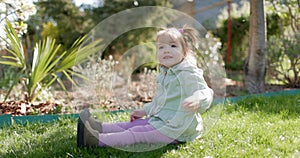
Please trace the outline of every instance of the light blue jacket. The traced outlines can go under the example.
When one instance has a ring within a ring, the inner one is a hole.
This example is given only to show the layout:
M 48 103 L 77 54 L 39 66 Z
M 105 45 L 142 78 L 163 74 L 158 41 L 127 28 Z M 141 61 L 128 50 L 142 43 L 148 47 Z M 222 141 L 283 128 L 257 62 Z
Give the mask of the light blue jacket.
M 152 126 L 165 135 L 169 137 L 177 140 L 182 142 L 191 141 L 201 136 L 203 132 L 203 126 L 202 119 L 200 114 L 208 109 L 213 99 L 213 92 L 207 85 L 204 79 L 203 75 L 203 71 L 197 67 L 186 60 L 183 60 L 182 62 L 168 69 L 162 66 L 160 69 L 160 73 L 157 77 L 157 96 L 155 96 L 151 102 L 144 105 L 144 109 L 146 113 L 149 118 L 149 122 Z M 188 97 L 192 96 L 195 91 L 200 90 L 202 95 L 201 98 L 204 98 L 199 102 L 200 106 L 197 113 L 188 112 L 182 105 L 182 102 Z

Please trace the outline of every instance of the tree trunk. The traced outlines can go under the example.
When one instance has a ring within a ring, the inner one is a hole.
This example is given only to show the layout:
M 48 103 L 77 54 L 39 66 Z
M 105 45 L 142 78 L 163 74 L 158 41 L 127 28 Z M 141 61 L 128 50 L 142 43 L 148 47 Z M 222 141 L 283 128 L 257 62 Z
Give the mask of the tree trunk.
M 265 84 L 266 62 L 266 21 L 264 8 L 264 4 L 265 0 L 251 0 L 250 3 L 250 48 L 248 54 L 248 56 L 246 60 L 244 69 L 245 79 L 245 85 L 250 94 L 264 92 L 265 88 Z

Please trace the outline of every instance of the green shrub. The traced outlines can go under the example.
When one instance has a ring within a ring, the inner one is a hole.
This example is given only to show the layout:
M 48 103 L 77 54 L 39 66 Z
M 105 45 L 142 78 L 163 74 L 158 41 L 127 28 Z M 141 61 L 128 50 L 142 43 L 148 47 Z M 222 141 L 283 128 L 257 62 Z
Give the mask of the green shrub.
M 268 43 L 267 52 L 267 63 L 268 61 L 267 68 L 267 77 L 271 80 L 275 80 L 277 85 L 278 84 L 285 84 L 291 87 L 300 87 L 300 44 L 299 46 L 300 40 L 300 33 L 297 33 L 293 35 L 288 37 L 289 36 L 284 36 L 284 38 L 280 38 L 277 36 L 273 36 L 269 39 Z
M 11 25 L 8 21 L 5 28 L 6 35 L 8 39 L 2 39 L 7 43 L 8 47 L 7 50 L 10 55 L 2 56 L 2 60 L 0 62 L 2 64 L 17 68 L 18 72 L 11 85 L 8 91 L 5 100 L 8 97 L 13 87 L 14 86 L 21 82 L 26 92 L 25 100 L 34 101 L 42 90 L 50 86 L 56 81 L 61 85 L 63 89 L 66 89 L 63 83 L 59 77 L 60 73 L 64 75 L 73 83 L 75 82 L 71 79 L 71 75 L 75 75 L 83 78 L 85 77 L 75 72 L 71 69 L 75 65 L 84 62 L 88 56 L 95 53 L 102 47 L 100 44 L 100 40 L 95 41 L 85 46 L 81 47 L 81 45 L 85 37 L 81 38 L 74 42 L 74 43 L 70 49 L 61 53 L 59 49 L 61 45 L 57 45 L 55 40 L 48 38 L 37 43 L 34 49 L 33 56 L 33 60 L 32 64 L 27 63 L 25 58 L 24 49 L 21 43 L 21 41 L 16 32 Z
M 9 88 L 12 84 L 12 82 L 17 73 L 16 72 L 15 68 L 7 66 L 5 66 L 2 71 L 0 71 L 1 74 L 0 75 L 1 76 L 0 79 L 0 88 L 3 89 Z

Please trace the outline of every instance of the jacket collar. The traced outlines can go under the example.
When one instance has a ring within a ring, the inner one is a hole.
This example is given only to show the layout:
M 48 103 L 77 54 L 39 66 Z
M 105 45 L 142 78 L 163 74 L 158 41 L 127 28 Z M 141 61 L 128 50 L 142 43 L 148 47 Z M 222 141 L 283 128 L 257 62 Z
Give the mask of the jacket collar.
M 195 67 L 197 66 L 190 61 L 185 58 L 182 61 L 175 65 L 170 68 L 168 68 L 162 65 L 160 68 L 160 72 L 164 74 L 168 72 L 179 73 L 180 71 L 187 70 L 189 71 L 193 69 L 193 68 L 197 68 Z

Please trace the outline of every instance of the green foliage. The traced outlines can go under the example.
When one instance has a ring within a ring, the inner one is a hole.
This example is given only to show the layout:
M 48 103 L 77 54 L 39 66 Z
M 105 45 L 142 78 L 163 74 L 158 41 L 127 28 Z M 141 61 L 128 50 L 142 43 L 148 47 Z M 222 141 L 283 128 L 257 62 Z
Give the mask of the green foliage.
M 137 7 L 133 1 L 127 0 L 121 0 L 105 1 L 103 6 L 92 7 L 86 6 L 81 9 L 75 6 L 72 0 L 50 0 L 46 1 L 40 0 L 35 3 L 37 7 L 37 14 L 41 17 L 43 17 L 39 23 L 47 23 L 54 20 L 57 25 L 56 27 L 59 31 L 59 35 L 56 39 L 58 43 L 62 44 L 62 47 L 70 47 L 75 40 L 80 36 L 88 32 L 89 31 L 100 22 L 106 18 L 118 12 L 128 9 L 132 8 Z M 144 0 L 138 0 L 136 4 L 139 6 L 167 6 L 165 7 L 171 6 L 169 2 L 157 0 L 148 1 Z M 32 28 L 37 27 L 35 26 L 29 26 Z M 41 24 L 35 23 L 35 25 L 39 25 Z M 48 32 L 55 33 L 49 30 Z M 143 37 L 142 40 L 148 37 Z M 140 34 L 143 31 L 139 31 Z M 136 40 L 141 38 L 135 38 Z M 139 35 L 138 33 L 134 35 Z
M 298 10 L 297 12 L 298 5 L 296 0 L 286 1 L 281 1 L 273 0 L 271 1 L 267 0 L 265 5 L 266 9 L 267 35 L 267 40 L 271 40 L 272 36 L 277 36 L 277 38 L 281 38 L 279 36 L 285 33 L 286 28 L 300 26 L 294 22 L 299 22 L 299 16 L 297 16 Z M 233 11 L 231 22 L 232 20 L 232 28 L 231 33 L 232 31 L 231 40 L 231 64 L 226 63 L 226 67 L 227 67 L 233 70 L 242 70 L 245 59 L 248 53 L 249 45 L 249 16 L 248 12 L 242 9 L 238 10 L 234 9 L 240 7 L 232 7 L 232 13 Z M 221 51 L 223 55 L 224 61 L 226 61 L 227 47 L 227 26 L 228 20 L 224 18 L 221 20 L 219 28 L 213 33 L 220 38 L 222 43 L 225 43 L 222 47 Z M 243 4 L 241 7 L 242 8 L 247 5 Z
M 154 0 L 150 1 L 144 0 L 130 1 L 132 0 L 119 0 L 105 1 L 103 6 L 99 6 L 95 7 L 86 6 L 80 9 L 70 0 L 50 0 L 46 1 L 40 0 L 34 4 L 37 4 L 38 15 L 44 18 L 38 23 L 47 23 L 50 21 L 55 21 L 59 33 L 59 37 L 55 38 L 58 41 L 56 42 L 61 44 L 63 48 L 72 46 L 71 45 L 75 40 L 75 39 L 91 30 L 95 26 L 103 20 L 108 17 L 121 11 L 132 8 L 143 6 L 160 6 L 171 7 L 170 2 L 166 1 Z M 115 57 L 121 55 L 130 48 L 148 40 L 154 32 L 150 29 L 144 28 L 146 29 L 139 29 L 130 31 L 119 37 L 113 41 L 109 47 L 104 51 L 104 56 L 108 57 L 106 56 L 113 54 Z M 141 23 L 145 22 L 150 19 L 144 19 L 144 21 L 136 21 L 137 23 Z M 53 34 L 53 29 L 46 32 Z M 32 26 L 29 28 L 33 28 L 37 26 Z M 153 12 L 148 14 L 154 14 Z M 36 23 L 35 25 L 41 25 Z
M 53 23 L 54 22 L 46 22 L 48 23 L 43 23 L 43 31 L 41 33 L 42 38 L 45 39 L 46 37 L 50 37 L 54 39 L 60 38 L 59 37 L 60 33 L 58 29 Z
M 226 67 L 231 69 L 232 70 L 243 70 L 244 60 L 247 56 L 249 47 L 249 17 L 247 16 L 242 16 L 240 17 L 234 17 L 230 20 L 232 21 L 231 28 L 232 35 L 231 36 L 231 62 L 230 64 L 226 63 Z M 267 14 L 267 36 L 268 40 L 272 35 L 278 35 L 282 33 L 279 27 L 280 20 L 278 17 L 278 13 L 273 13 L 271 14 Z M 221 51 L 223 55 L 224 61 L 226 61 L 227 52 L 228 46 L 227 44 L 228 20 L 224 20 L 220 28 L 219 28 L 215 31 L 214 32 L 215 35 L 220 38 L 222 43 L 224 43 L 223 47 L 222 47 Z
M 48 0 L 46 1 L 42 0 L 38 0 L 35 4 L 37 8 L 37 16 L 38 14 L 42 18 L 40 23 L 36 23 L 35 25 L 40 26 L 38 27 L 42 28 L 41 24 L 46 24 L 50 21 L 54 21 L 56 25 L 56 29 L 58 30 L 59 34 L 59 35 L 56 39 L 57 43 L 61 44 L 63 48 L 70 48 L 75 40 L 87 33 L 94 25 L 78 7 L 76 7 L 72 0 Z M 50 31 L 47 33 L 56 33 L 54 32 Z M 37 26 L 31 26 L 34 28 Z
M 0 61 L 0 64 L 3 64 L 18 68 L 20 69 L 13 82 L 13 83 L 8 91 L 6 98 L 8 97 L 13 87 L 20 81 L 24 86 L 28 95 L 27 99 L 30 101 L 34 101 L 40 92 L 45 88 L 51 86 L 54 81 L 58 81 L 64 90 L 65 87 L 58 75 L 60 73 L 64 74 L 73 84 L 74 82 L 70 76 L 71 75 L 76 75 L 83 78 L 83 76 L 79 74 L 72 71 L 72 67 L 85 61 L 87 57 L 96 52 L 101 48 L 100 41 L 95 41 L 79 49 L 85 37 L 78 39 L 69 50 L 62 52 L 64 53 L 58 54 L 60 46 L 56 44 L 55 40 L 48 38 L 37 43 L 36 44 L 33 54 L 34 54 L 33 61 L 32 65 L 26 63 L 26 59 L 24 58 L 24 54 L 23 47 L 19 38 L 9 22 L 7 22 L 6 29 L 6 33 L 9 40 L 5 40 L 9 47 L 7 50 L 10 54 L 10 56 L 2 56 L 3 60 Z
M 282 34 L 282 30 L 280 30 L 280 28 L 279 24 L 281 21 L 279 14 L 280 13 L 271 13 L 269 14 L 268 14 L 266 18 L 267 22 L 267 40 L 269 40 L 271 36 L 275 35 L 279 35 Z
M 155 42 L 154 36 L 158 30 L 155 28 L 137 28 L 139 29 L 134 29 L 127 32 L 121 35 L 114 40 L 108 47 L 104 52 L 104 56 L 113 55 L 117 60 L 119 56 L 124 54 L 128 50 L 138 45 L 149 42 Z M 150 1 L 144 0 L 137 0 L 135 5 L 134 1 L 126 0 L 115 0 L 111 1 L 105 1 L 104 6 L 92 9 L 93 14 L 91 16 L 94 22 L 100 22 L 106 18 L 121 11 L 132 8 L 146 6 L 158 6 L 171 7 L 170 2 L 166 1 L 154 0 Z M 155 21 L 159 22 L 159 13 L 154 12 L 152 13 L 147 13 L 147 18 L 141 19 L 136 20 L 136 23 L 141 23 L 146 24 L 153 21 L 153 19 L 158 19 Z M 152 54 L 149 54 L 148 58 L 144 56 L 139 59 L 150 61 L 149 58 L 153 57 Z M 151 67 L 155 67 L 154 65 L 150 65 Z
M 268 42 L 267 52 L 268 54 L 267 59 L 269 64 L 267 65 L 268 71 L 268 78 L 271 80 L 275 80 L 277 85 L 278 84 L 285 84 L 291 87 L 300 87 L 300 76 L 299 78 L 300 70 L 300 44 L 299 46 L 300 40 L 300 34 L 298 33 L 293 36 L 289 37 L 285 36 L 281 39 L 276 36 L 271 37 Z
M 267 1 L 270 5 L 267 6 L 266 10 L 274 15 L 276 15 L 279 19 L 280 21 L 279 25 L 282 32 L 288 28 L 292 29 L 295 33 L 298 29 L 299 31 L 299 22 L 300 17 L 298 16 L 299 14 L 299 5 L 300 7 L 299 1 L 295 0 L 282 0 L 284 1 L 278 0 L 269 0 Z
M 267 8 L 272 11 L 272 15 L 276 16 L 278 20 L 278 28 L 282 34 L 276 34 L 270 37 L 268 43 L 267 51 L 268 55 L 267 57 L 268 63 L 267 67 L 268 69 L 268 77 L 271 81 L 271 83 L 281 84 L 285 84 L 291 87 L 300 87 L 300 76 L 299 78 L 300 70 L 300 44 L 300 34 L 299 32 L 300 28 L 299 5 L 299 1 L 293 0 L 289 1 L 273 1 L 269 2 L 273 5 Z
M 233 17 L 231 20 L 231 33 L 232 31 L 231 40 L 231 63 L 226 63 L 225 67 L 234 70 L 241 70 L 243 67 L 244 62 L 244 58 L 247 56 L 249 44 L 249 38 L 248 40 L 249 32 L 249 17 L 246 17 L 242 16 L 240 17 Z M 221 42 L 225 44 L 222 46 L 221 51 L 224 61 L 226 61 L 228 45 L 227 37 L 228 27 L 227 22 L 228 24 L 228 20 L 224 20 L 221 27 L 215 30 L 214 32 L 215 36 L 219 37 L 221 41 Z
M 105 1 L 103 6 L 95 7 L 97 8 L 92 8 L 91 14 L 90 15 L 94 22 L 100 22 L 104 19 L 114 14 L 124 10 L 137 7 L 148 6 L 158 6 L 171 7 L 171 5 L 169 1 L 154 0 L 148 1 L 150 0 L 137 0 L 133 1 L 129 0 L 113 0 L 109 1 Z
M 26 65 L 24 52 L 21 41 L 18 36 L 16 32 L 13 28 L 11 24 L 12 23 L 7 22 L 7 24 L 5 28 L 5 30 L 7 37 L 10 41 L 5 40 L 7 39 L 2 39 L 7 43 L 11 43 L 10 48 L 10 49 L 6 50 L 13 56 L 2 56 L 2 58 L 6 59 L 10 59 L 7 61 L 1 61 L 2 64 L 9 65 L 20 68 L 23 68 L 24 70 L 27 68 Z
M 142 28 L 138 29 L 135 29 L 127 32 L 123 34 L 118 37 L 113 41 L 112 41 L 108 47 L 103 53 L 104 56 L 112 55 L 118 57 L 122 55 L 124 55 L 125 52 L 134 47 L 141 44 L 155 41 L 155 39 L 153 38 L 157 31 L 155 28 Z M 155 57 L 155 54 L 151 53 L 150 54 L 151 51 L 148 52 L 150 53 L 145 53 L 143 54 L 148 54 L 148 56 L 143 56 L 139 59 L 141 60 L 152 61 L 148 59 L 152 57 Z
M 4 72 L 0 71 L 1 74 L 0 75 L 1 76 L 0 83 L 0 88 L 3 89 L 9 88 L 12 84 L 12 82 L 16 76 L 17 72 L 16 74 L 16 71 L 14 67 L 5 66 L 4 68 L 3 66 L 3 71 Z

